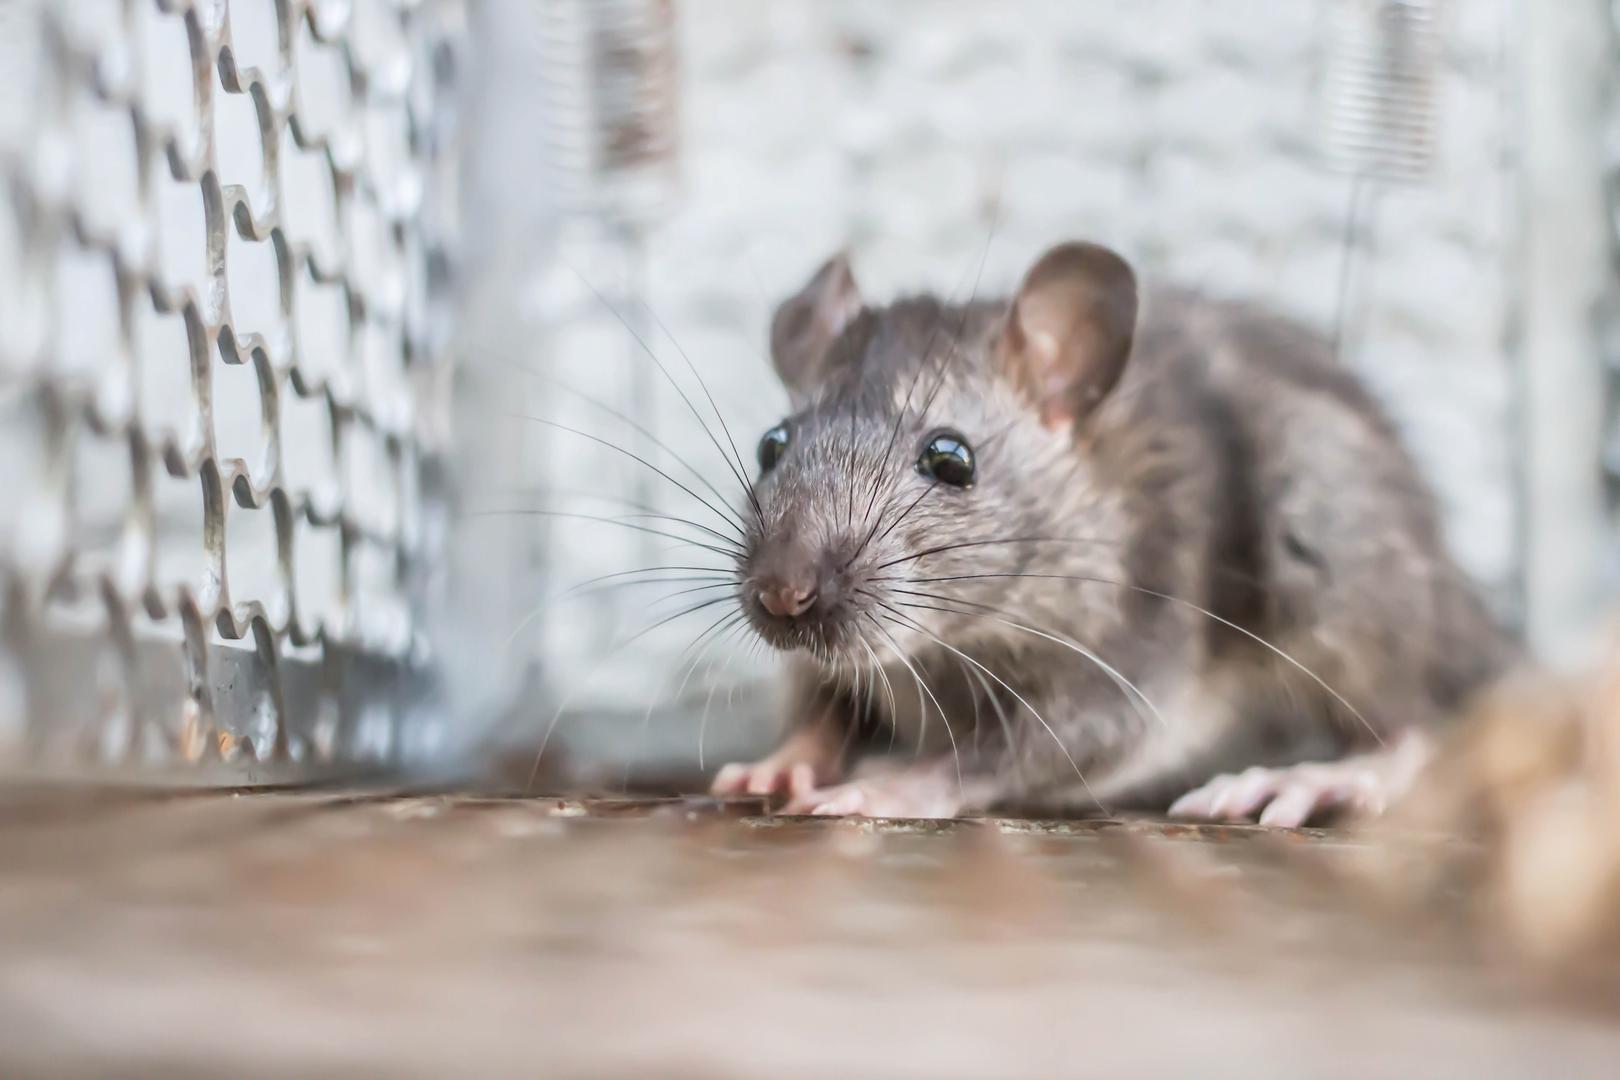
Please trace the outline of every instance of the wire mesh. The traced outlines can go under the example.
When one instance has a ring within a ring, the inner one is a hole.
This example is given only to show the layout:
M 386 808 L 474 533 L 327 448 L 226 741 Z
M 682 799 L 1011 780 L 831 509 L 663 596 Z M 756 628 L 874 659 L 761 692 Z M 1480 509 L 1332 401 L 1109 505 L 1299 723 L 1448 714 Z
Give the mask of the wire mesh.
M 252 778 L 306 775 L 314 768 L 400 758 L 443 735 L 429 709 L 431 654 L 420 621 L 444 524 L 439 464 L 447 446 L 448 331 L 459 3 L 409 0 L 109 0 L 97 3 L 0 3 L 11 51 L 0 135 L 0 433 L 7 491 L 0 526 L 0 717 L 0 761 L 26 761 L 30 770 L 132 762 Z

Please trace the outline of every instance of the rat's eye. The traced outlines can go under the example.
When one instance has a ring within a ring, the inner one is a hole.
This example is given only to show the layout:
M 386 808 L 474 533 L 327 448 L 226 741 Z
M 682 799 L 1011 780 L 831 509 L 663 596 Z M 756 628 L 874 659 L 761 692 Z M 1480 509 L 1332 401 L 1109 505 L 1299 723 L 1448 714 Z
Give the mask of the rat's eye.
M 760 441 L 757 451 L 757 458 L 762 475 L 771 471 L 778 462 L 788 446 L 789 436 L 786 426 L 780 424 L 766 432 Z
M 935 480 L 955 487 L 964 488 L 971 486 L 975 478 L 975 460 L 973 450 L 961 434 L 949 430 L 941 430 L 930 435 L 918 461 L 919 471 Z

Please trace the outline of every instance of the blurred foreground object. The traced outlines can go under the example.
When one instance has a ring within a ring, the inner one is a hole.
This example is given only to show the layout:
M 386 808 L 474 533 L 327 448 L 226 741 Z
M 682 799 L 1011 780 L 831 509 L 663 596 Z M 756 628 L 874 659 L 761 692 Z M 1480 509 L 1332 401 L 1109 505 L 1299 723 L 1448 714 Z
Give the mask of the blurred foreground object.
M 1410 829 L 1473 838 L 1478 844 L 1446 849 L 1446 857 L 1405 869 L 1391 883 L 1432 897 L 1461 888 L 1474 898 L 1474 913 L 1490 941 L 1500 929 L 1512 949 L 1538 962 L 1572 968 L 1620 963 L 1620 644 L 1618 640 L 1606 667 L 1582 680 L 1529 675 L 1500 689 L 1460 725 L 1411 799 L 1376 830 L 1395 840 Z

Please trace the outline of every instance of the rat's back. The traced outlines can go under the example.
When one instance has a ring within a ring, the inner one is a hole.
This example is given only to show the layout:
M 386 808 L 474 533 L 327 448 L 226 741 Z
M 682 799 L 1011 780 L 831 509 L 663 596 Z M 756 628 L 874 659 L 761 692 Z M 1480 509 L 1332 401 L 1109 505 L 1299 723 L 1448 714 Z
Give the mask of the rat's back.
M 1341 704 L 1274 654 L 1263 660 L 1287 709 L 1306 699 L 1330 717 L 1330 726 L 1354 743 L 1406 726 L 1431 722 L 1455 712 L 1466 698 L 1500 673 L 1511 655 L 1507 639 L 1448 550 L 1434 497 L 1395 428 L 1363 384 L 1337 361 L 1326 341 L 1301 325 L 1250 306 L 1166 290 L 1145 303 L 1139 340 L 1141 370 L 1178 380 L 1201 398 L 1198 413 L 1227 461 L 1224 535 L 1233 539 L 1211 584 L 1255 631 L 1354 703 L 1361 717 L 1347 716 Z

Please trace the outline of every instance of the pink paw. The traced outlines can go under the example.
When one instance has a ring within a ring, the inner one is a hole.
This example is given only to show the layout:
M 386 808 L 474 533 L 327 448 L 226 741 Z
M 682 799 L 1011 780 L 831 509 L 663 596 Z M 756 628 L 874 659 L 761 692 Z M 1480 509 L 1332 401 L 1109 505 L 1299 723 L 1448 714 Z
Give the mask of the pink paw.
M 751 764 L 734 763 L 721 767 L 711 785 L 711 793 L 717 797 L 751 795 L 766 796 L 785 795 L 793 799 L 821 785 L 834 782 L 841 777 L 841 740 L 836 733 L 818 725 L 795 729 L 774 752 L 762 760 Z
M 1263 825 L 1296 828 L 1329 814 L 1347 811 L 1359 815 L 1374 815 L 1383 811 L 1389 795 L 1385 772 L 1362 760 L 1321 764 L 1304 764 L 1281 768 L 1250 768 L 1241 773 L 1220 775 L 1177 800 L 1168 810 L 1172 817 L 1219 821 L 1259 821 Z
M 817 781 L 815 769 L 810 763 L 768 759 L 754 764 L 734 763 L 721 767 L 711 785 L 711 794 L 722 797 L 747 795 L 770 796 L 781 794 L 796 798 L 814 789 Z
M 1379 750 L 1325 763 L 1308 763 L 1279 768 L 1251 768 L 1241 773 L 1221 775 L 1177 800 L 1168 811 L 1174 817 L 1221 821 L 1258 821 L 1263 825 L 1295 828 L 1327 815 L 1347 812 L 1359 816 L 1376 816 L 1411 789 L 1433 755 L 1433 741 L 1417 730 L 1406 730 Z
M 948 786 L 929 776 L 902 776 L 860 780 L 796 794 L 784 809 L 784 813 L 826 816 L 859 816 L 881 818 L 914 819 L 949 818 L 960 813 L 962 801 L 953 784 Z

